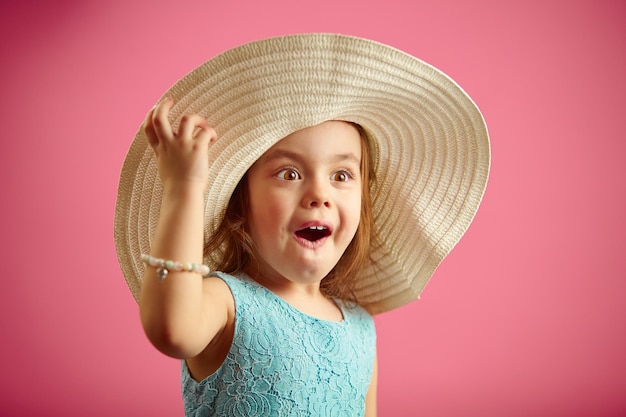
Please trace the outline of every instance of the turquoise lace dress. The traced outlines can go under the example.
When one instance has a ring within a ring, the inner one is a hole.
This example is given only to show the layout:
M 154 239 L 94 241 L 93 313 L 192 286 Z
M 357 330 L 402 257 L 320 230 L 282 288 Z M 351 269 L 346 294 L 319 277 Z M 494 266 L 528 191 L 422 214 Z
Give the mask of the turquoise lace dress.
M 326 321 L 304 314 L 247 276 L 241 275 L 234 277 L 226 274 L 216 273 L 229 286 L 234 297 L 236 309 L 235 332 L 233 343 L 225 361 L 215 373 L 198 383 L 192 378 L 184 361 L 182 365 L 182 389 L 186 417 L 223 416 L 240 417 L 273 416 L 342 416 L 349 417 L 364 416 L 365 398 L 370 382 L 375 352 L 375 331 L 373 318 L 361 308 L 347 308 L 340 304 L 344 318 L 341 322 Z

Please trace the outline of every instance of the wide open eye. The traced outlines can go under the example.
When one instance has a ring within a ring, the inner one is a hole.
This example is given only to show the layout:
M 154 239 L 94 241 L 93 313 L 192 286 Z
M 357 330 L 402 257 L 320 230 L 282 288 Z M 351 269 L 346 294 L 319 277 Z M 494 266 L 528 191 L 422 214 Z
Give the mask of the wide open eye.
M 301 179 L 301 177 L 297 170 L 293 168 L 284 168 L 286 169 L 281 169 L 276 175 L 276 177 L 282 180 L 287 181 L 295 181 Z
M 354 177 L 350 171 L 346 170 L 339 170 L 331 175 L 331 180 L 341 182 L 347 182 L 354 178 Z

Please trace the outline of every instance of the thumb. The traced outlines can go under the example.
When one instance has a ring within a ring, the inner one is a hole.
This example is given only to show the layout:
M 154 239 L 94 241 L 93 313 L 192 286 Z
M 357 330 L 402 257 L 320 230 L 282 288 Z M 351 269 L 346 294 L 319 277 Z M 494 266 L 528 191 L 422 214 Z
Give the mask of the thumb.
M 200 148 L 209 147 L 211 143 L 215 142 L 217 139 L 217 132 L 207 124 L 199 127 L 195 136 L 194 141 L 197 147 Z

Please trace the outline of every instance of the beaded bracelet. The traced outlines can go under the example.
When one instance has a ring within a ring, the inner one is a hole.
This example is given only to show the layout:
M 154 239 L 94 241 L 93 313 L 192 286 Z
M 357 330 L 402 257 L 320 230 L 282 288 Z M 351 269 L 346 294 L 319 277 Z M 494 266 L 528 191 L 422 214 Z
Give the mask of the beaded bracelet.
M 205 277 L 210 276 L 210 268 L 206 265 L 194 263 L 187 263 L 156 258 L 146 254 L 141 254 L 141 260 L 148 265 L 157 268 L 157 277 L 160 282 L 165 279 L 170 271 L 185 272 L 193 272 L 198 273 Z

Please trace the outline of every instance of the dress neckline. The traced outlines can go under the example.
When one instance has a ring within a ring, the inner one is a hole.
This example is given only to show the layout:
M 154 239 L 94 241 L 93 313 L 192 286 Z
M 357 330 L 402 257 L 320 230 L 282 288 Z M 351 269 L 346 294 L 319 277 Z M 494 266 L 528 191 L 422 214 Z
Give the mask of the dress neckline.
M 325 319 L 308 314 L 297 308 L 290 303 L 289 302 L 255 280 L 244 272 L 238 272 L 235 276 L 260 288 L 269 294 L 271 297 L 275 299 L 285 307 L 295 313 L 308 319 L 323 323 L 327 323 L 333 325 L 342 325 L 346 323 L 347 317 L 343 303 L 341 300 L 332 297 L 331 300 L 337 307 L 342 315 L 342 319 L 338 321 Z

